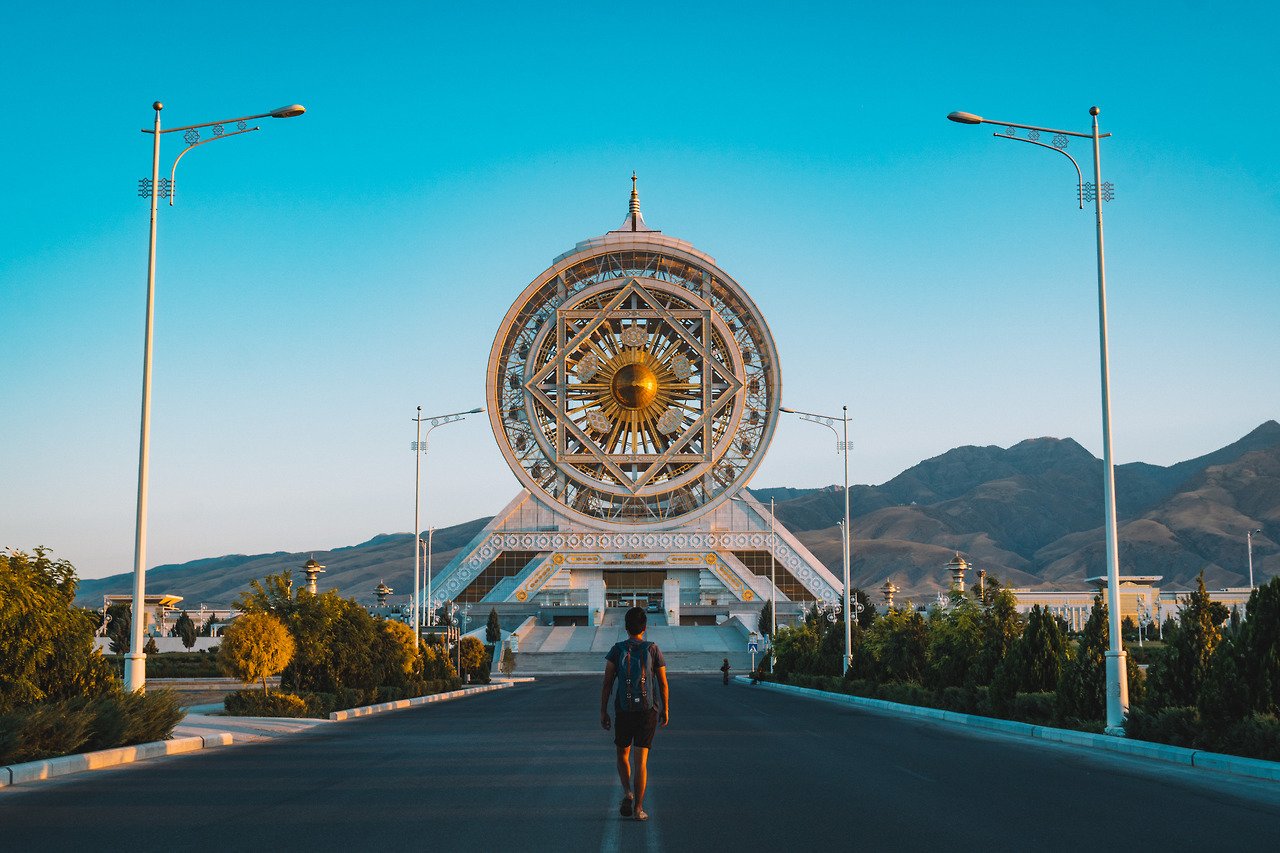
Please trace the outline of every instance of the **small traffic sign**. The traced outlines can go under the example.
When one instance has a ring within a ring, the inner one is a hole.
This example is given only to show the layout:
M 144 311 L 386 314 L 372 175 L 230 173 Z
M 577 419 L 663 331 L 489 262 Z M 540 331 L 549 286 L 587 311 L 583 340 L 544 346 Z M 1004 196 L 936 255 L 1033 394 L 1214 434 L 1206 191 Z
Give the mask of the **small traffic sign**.
M 758 645 L 757 641 L 751 640 L 748 645 L 748 650 L 750 653 L 754 653 L 758 652 Z

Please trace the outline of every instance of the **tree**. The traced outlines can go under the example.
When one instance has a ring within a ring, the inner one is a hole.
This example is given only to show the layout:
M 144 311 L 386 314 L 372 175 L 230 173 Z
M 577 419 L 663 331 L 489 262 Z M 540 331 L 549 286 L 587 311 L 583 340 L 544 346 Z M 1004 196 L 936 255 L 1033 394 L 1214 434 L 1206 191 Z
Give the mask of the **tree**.
M 0 551 L 0 713 L 41 702 L 78 697 L 95 697 L 120 688 L 111 667 L 96 648 L 94 635 L 97 623 L 91 613 L 73 605 L 77 582 L 74 568 L 68 561 L 50 559 L 48 549 L 36 548 L 34 554 L 13 550 Z
M 266 679 L 283 671 L 295 654 L 295 642 L 285 624 L 274 615 L 260 612 L 246 613 L 234 621 L 224 633 L 218 656 L 218 665 L 223 672 L 246 683 L 261 680 L 264 696 L 268 691 Z
M 143 649 L 143 653 L 146 655 L 156 655 L 160 653 L 159 649 L 154 637 L 148 637 Z
M 866 633 L 868 645 L 875 659 L 879 678 L 884 681 L 919 681 L 926 665 L 928 641 L 926 624 L 922 616 L 913 608 L 893 609 L 876 620 L 873 625 Z
M 1099 596 L 1095 596 L 1094 602 L 1074 655 L 1064 667 L 1057 687 L 1056 708 L 1059 718 L 1098 719 L 1106 714 L 1105 656 L 1109 646 L 1109 627 L 1106 607 Z
M 983 635 L 982 613 L 969 597 L 961 597 L 948 610 L 934 609 L 929 618 L 929 638 L 923 682 L 933 688 L 973 686 L 974 666 L 980 655 Z
M 392 621 L 382 621 L 377 624 L 378 638 L 377 661 L 379 668 L 378 684 L 403 688 L 407 688 L 422 677 L 423 663 L 422 658 L 415 646 L 413 629 L 404 623 Z
M 486 626 L 486 641 L 491 644 L 496 643 L 501 639 L 501 627 L 499 618 L 495 608 L 490 610 Z
M 105 635 L 109 638 L 109 649 L 114 654 L 123 654 L 129 651 L 131 640 L 131 610 L 129 605 L 125 603 L 116 603 L 109 606 L 107 612 L 108 622 Z
M 182 641 L 184 647 L 189 650 L 193 648 L 196 642 L 197 632 L 194 622 L 186 611 L 184 610 L 175 625 L 174 632 Z
M 1067 654 L 1065 638 L 1057 621 L 1047 609 L 1035 604 L 1029 613 L 1026 630 L 1015 643 L 1001 665 L 993 682 L 993 692 L 997 682 L 1002 683 L 1011 698 L 1013 692 L 1045 692 L 1057 688 Z
M 986 685 L 991 683 L 998 667 L 1023 631 L 1024 620 L 1017 610 L 1016 597 L 1009 590 L 1000 588 L 999 583 L 995 578 L 988 578 L 986 584 L 986 598 L 980 621 L 982 636 L 981 648 L 975 660 L 970 678 L 974 685 Z
M 475 637 L 465 636 L 461 638 L 459 646 L 460 650 L 461 671 L 465 673 L 471 672 L 479 668 L 485 654 L 485 648 L 482 642 Z
M 757 630 L 760 635 L 768 637 L 772 629 L 773 611 L 772 602 L 766 599 L 760 613 L 759 621 Z
M 513 652 L 509 644 L 504 643 L 499 663 L 499 669 L 504 676 L 511 677 L 516 668 L 516 653 Z
M 1202 571 L 1197 580 L 1197 590 L 1188 595 L 1179 613 L 1178 629 L 1167 643 L 1163 654 L 1155 658 L 1151 665 L 1151 687 L 1153 700 L 1157 707 L 1188 706 L 1196 703 L 1213 654 L 1222 639 L 1221 623 L 1230 615 L 1228 609 L 1220 603 L 1211 601 L 1205 588 Z

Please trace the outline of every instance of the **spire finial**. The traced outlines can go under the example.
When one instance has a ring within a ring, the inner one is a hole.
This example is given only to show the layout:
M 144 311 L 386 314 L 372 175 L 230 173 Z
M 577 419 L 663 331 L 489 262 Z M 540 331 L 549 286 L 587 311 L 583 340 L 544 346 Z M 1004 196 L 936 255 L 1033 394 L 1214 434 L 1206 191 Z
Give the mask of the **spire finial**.
M 637 176 L 634 170 L 631 177 L 633 185 L 631 191 L 629 211 L 631 215 L 639 214 L 640 210 L 637 187 Z

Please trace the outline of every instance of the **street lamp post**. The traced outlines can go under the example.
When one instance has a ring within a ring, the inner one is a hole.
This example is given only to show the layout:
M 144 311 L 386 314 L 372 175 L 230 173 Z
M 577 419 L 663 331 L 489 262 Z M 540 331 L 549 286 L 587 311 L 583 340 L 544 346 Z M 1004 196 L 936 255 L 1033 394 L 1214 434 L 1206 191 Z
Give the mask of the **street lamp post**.
M 1247 532 L 1247 552 L 1248 564 L 1249 584 L 1251 590 L 1255 588 L 1253 570 L 1252 547 L 1252 538 L 1254 534 L 1261 532 L 1261 529 L 1254 529 Z
M 1078 202 L 1081 210 L 1086 199 L 1095 203 L 1102 434 L 1104 473 L 1104 504 L 1110 644 L 1106 656 L 1107 707 L 1106 733 L 1124 737 L 1129 704 L 1126 653 L 1122 647 L 1120 632 L 1121 624 L 1119 594 L 1118 531 L 1116 513 L 1109 384 L 1109 362 L 1107 328 L 1105 259 L 1102 203 L 1113 198 L 1113 185 L 1101 181 L 1100 158 L 1100 139 L 1112 135 L 1099 133 L 1098 123 L 1099 107 L 1093 106 L 1089 111 L 1092 118 L 1091 133 L 1077 132 L 990 120 L 967 112 L 951 112 L 947 119 L 964 124 L 990 124 L 1005 127 L 1005 132 L 995 132 L 993 136 L 1032 144 L 1064 155 L 1074 164 L 1078 177 Z M 1085 184 L 1076 159 L 1065 150 L 1071 137 L 1091 139 L 1094 165 L 1094 184 Z M 1040 142 L 1040 134 L 1052 134 L 1051 144 Z M 1016 135 L 1019 129 L 1028 131 L 1026 138 Z
M 260 118 L 290 118 L 305 114 L 305 108 L 296 104 L 282 107 L 267 113 L 162 130 L 160 114 L 164 104 L 157 100 L 152 106 L 155 113 L 153 128 L 140 130 L 153 135 L 153 158 L 151 178 L 139 180 L 139 196 L 150 199 L 150 220 L 145 321 L 138 485 L 136 513 L 133 591 L 133 613 L 130 649 L 125 658 L 124 686 L 130 693 L 145 690 L 145 654 L 142 650 L 145 624 L 145 568 L 147 533 L 152 358 L 154 330 L 155 274 L 158 203 L 160 196 L 168 197 L 172 206 L 177 163 L 188 151 L 203 144 L 255 131 L 258 127 L 248 127 L 247 122 Z M 183 130 L 187 146 L 174 161 L 170 179 L 162 182 L 159 176 L 161 136 Z M 200 132 L 204 128 L 212 128 L 210 139 L 202 139 Z M 223 126 L 234 123 L 238 128 L 227 134 Z
M 422 407 L 418 405 L 416 417 L 412 419 L 416 423 L 417 439 L 410 446 L 415 455 L 415 479 L 414 528 L 415 548 L 413 604 L 411 610 L 411 618 L 414 626 L 415 650 L 419 647 L 421 603 L 420 598 L 421 550 L 421 540 L 419 523 L 421 480 L 421 460 L 427 448 L 430 432 L 439 426 L 464 419 L 466 415 L 479 413 L 484 411 L 481 406 L 464 412 L 455 413 L 427 418 L 422 417 Z M 423 436 L 422 427 L 423 422 L 429 423 L 425 437 Z
M 850 499 L 848 475 L 850 443 L 848 439 L 848 426 L 851 419 L 847 415 L 848 408 L 846 404 L 842 409 L 842 416 L 835 417 L 799 411 L 788 407 L 780 407 L 780 411 L 797 415 L 800 419 L 827 427 L 836 435 L 838 452 L 843 454 L 843 479 L 844 515 L 842 543 L 843 559 L 844 658 L 842 672 L 847 672 L 852 663 L 852 629 L 850 603 L 851 546 L 852 536 L 850 517 Z M 843 435 L 833 425 L 838 422 L 842 425 Z
M 775 500 L 771 496 L 770 503 L 770 529 L 769 533 L 770 555 L 771 610 L 771 632 L 769 636 L 770 668 L 770 674 L 774 673 L 775 657 L 773 653 L 777 624 L 777 610 L 776 557 L 777 545 L 774 514 Z M 751 506 L 748 502 L 736 497 L 731 500 Z

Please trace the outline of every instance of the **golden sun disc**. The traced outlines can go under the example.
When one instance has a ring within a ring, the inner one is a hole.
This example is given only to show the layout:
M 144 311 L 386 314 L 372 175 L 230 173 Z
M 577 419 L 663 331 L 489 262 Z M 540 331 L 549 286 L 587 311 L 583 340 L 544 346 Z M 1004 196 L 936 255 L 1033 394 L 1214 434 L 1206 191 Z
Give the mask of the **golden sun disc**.
M 658 377 L 652 369 L 641 363 L 631 363 L 623 366 L 614 373 L 610 383 L 610 393 L 616 403 L 623 408 L 629 410 L 637 410 L 645 408 L 656 398 L 658 391 Z

